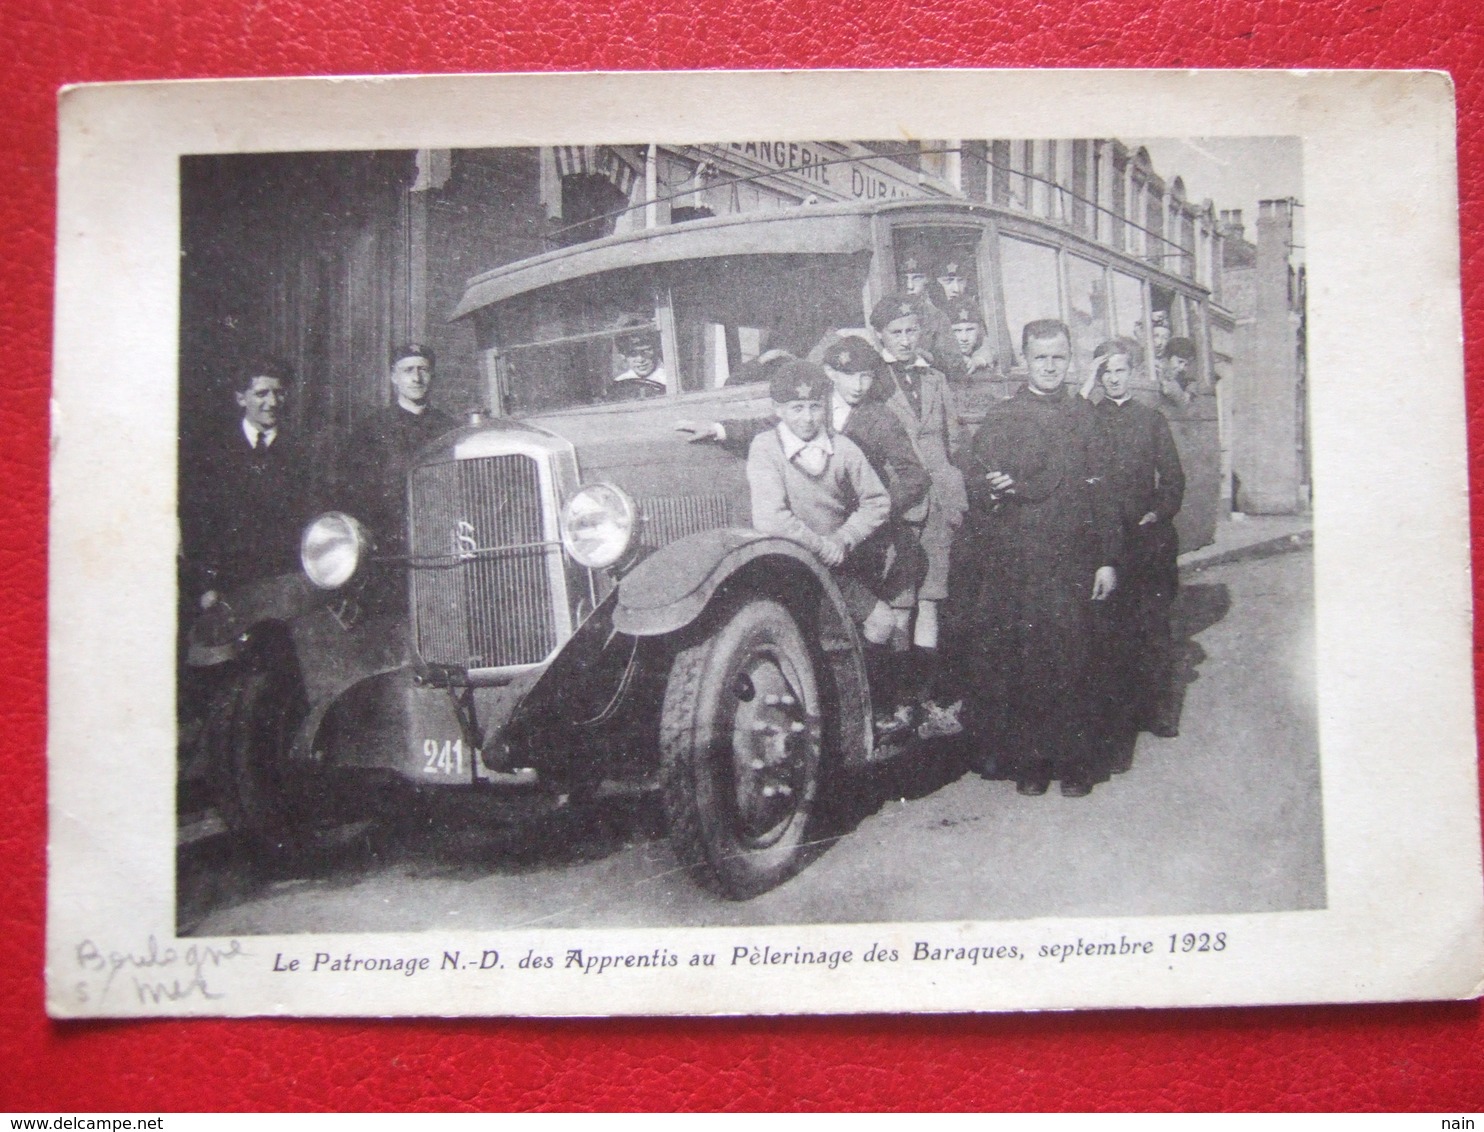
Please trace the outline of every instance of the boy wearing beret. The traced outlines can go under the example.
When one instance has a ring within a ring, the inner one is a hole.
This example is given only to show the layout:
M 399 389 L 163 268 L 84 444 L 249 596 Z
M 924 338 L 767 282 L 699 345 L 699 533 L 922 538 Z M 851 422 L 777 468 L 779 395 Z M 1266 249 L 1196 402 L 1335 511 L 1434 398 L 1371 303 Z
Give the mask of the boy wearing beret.
M 833 388 L 827 371 L 811 362 L 789 358 L 774 369 L 769 388 L 777 425 L 758 434 L 750 445 L 747 464 L 754 527 L 762 532 L 787 537 L 804 545 L 831 569 L 854 619 L 859 623 L 872 647 L 867 657 L 872 685 L 884 695 L 885 642 L 890 638 L 894 617 L 889 604 L 878 595 L 882 585 L 879 539 L 872 539 L 889 520 L 891 496 L 861 449 L 849 438 L 826 427 Z M 885 733 L 909 730 L 915 721 L 910 711 L 885 715 L 877 726 Z
M 822 367 L 794 358 L 778 367 L 770 383 L 770 395 L 779 425 L 757 436 L 748 451 L 747 470 L 755 529 L 787 537 L 803 544 L 831 569 L 836 569 L 887 520 L 890 508 L 889 494 L 857 445 L 844 436 L 831 436 L 825 424 L 831 382 Z

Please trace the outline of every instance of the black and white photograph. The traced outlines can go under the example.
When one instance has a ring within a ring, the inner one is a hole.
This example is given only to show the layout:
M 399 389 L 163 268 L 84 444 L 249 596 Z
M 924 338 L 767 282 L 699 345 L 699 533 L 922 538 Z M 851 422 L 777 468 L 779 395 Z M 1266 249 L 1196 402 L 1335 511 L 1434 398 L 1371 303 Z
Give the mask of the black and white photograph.
M 442 926 L 490 927 L 991 919 L 1098 912 L 1281 911 L 1324 906 L 1306 430 L 1300 142 L 1278 138 L 1150 143 L 1222 171 L 1221 187 L 1265 194 L 1250 201 L 1190 200 L 1180 173 L 1155 169 L 1149 146 L 1112 139 L 757 143 L 183 157 L 181 310 L 182 930 L 207 935 Z
M 1441 484 L 1463 481 L 1461 356 L 1433 338 L 1449 388 L 1438 428 L 1397 433 L 1377 404 L 1400 389 L 1332 343 L 1386 316 L 1392 297 L 1457 304 L 1455 187 L 1439 174 L 1426 189 L 1454 275 L 1355 279 L 1358 253 L 1324 194 L 1345 177 L 1341 125 L 1283 112 L 1284 92 L 1227 120 L 1170 111 L 1135 81 L 1118 130 L 1087 77 L 1061 110 L 963 99 L 1057 78 L 799 75 L 815 89 L 881 82 L 880 118 L 859 97 L 800 121 L 768 116 L 791 76 L 650 76 L 694 88 L 696 111 L 646 111 L 644 136 L 576 108 L 543 137 L 539 109 L 471 124 L 466 99 L 424 86 L 427 119 L 404 112 L 372 129 L 379 91 L 354 104 L 367 120 L 293 130 L 295 100 L 344 106 L 353 92 L 282 83 L 285 111 L 252 124 L 264 84 L 214 84 L 231 131 L 186 124 L 144 156 L 164 194 L 121 182 L 146 224 L 80 188 L 78 260 L 121 254 L 96 233 L 116 222 L 147 254 L 103 283 L 115 313 L 94 320 L 79 292 L 59 287 L 59 348 L 86 329 L 89 351 L 126 350 L 135 317 L 168 370 L 149 373 L 128 414 L 97 426 L 98 445 L 124 447 L 141 412 L 153 455 L 111 484 L 57 474 L 59 539 L 128 523 L 130 498 L 150 512 L 133 559 L 151 598 L 118 609 L 80 551 L 84 584 L 54 577 L 54 665 L 107 665 L 68 650 L 66 593 L 96 593 L 142 681 L 127 718 L 151 767 L 147 785 L 87 801 L 119 822 L 68 848 L 54 823 L 52 998 L 55 1013 L 657 1013 L 1295 1001 L 1464 993 L 1479 981 L 1478 902 L 1443 900 L 1479 872 L 1469 683 L 1466 518 Z M 1393 804 L 1428 811 L 1450 860 L 1421 906 L 1442 912 L 1427 970 L 1324 984 L 1324 949 L 1382 911 L 1356 845 L 1404 863 L 1406 834 L 1384 820 Z M 1399 584 L 1353 555 L 1368 493 L 1325 468 L 1378 478 L 1364 438 L 1391 434 L 1383 480 L 1407 453 L 1446 457 L 1388 549 L 1448 587 L 1459 613 L 1442 633 L 1388 637 L 1367 597 Z M 1372 706 L 1434 732 L 1429 782 L 1359 728 L 1348 631 L 1361 632 L 1386 694 Z M 119 941 L 64 884 L 101 851 L 109 868 L 88 881 L 149 909 Z M 1409 696 L 1424 667 L 1450 657 L 1447 711 Z M 69 748 L 54 676 L 52 776 L 99 756 Z M 58 459 L 87 436 L 59 378 Z M 902 105 L 934 124 L 975 136 L 906 136 Z M 706 105 L 730 84 L 760 94 L 746 113 Z M 1274 939 L 1322 937 L 1278 975 Z M 76 679 L 64 714 L 110 718 Z M 164 84 L 139 108 L 139 122 L 172 121 Z M 1351 382 L 1360 426 L 1323 414 Z M 1334 314 L 1339 279 L 1362 288 L 1361 307 Z M 581 91 L 641 76 L 560 76 Z M 1421 143 L 1393 125 L 1380 149 Z M 1378 767 L 1401 793 L 1370 795 Z

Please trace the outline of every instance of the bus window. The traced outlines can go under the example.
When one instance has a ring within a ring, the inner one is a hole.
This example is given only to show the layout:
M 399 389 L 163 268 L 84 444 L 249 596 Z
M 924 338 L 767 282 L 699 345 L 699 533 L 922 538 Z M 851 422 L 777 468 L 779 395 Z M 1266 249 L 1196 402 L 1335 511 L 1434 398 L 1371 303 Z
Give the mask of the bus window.
M 671 379 L 662 358 L 653 290 L 633 277 L 614 275 L 538 290 L 502 306 L 496 328 L 497 363 L 505 412 L 523 414 L 613 400 L 640 390 L 657 395 L 670 391 Z M 615 379 L 630 375 L 639 382 L 631 386 Z
M 1205 323 L 1205 312 L 1199 301 L 1186 295 L 1179 301 L 1184 309 L 1184 336 L 1189 337 L 1196 347 L 1196 357 L 1191 366 L 1193 376 L 1192 389 L 1209 389 L 1213 384 L 1209 368 L 1210 362 Z
M 951 379 L 963 378 L 971 369 L 970 354 L 979 349 L 983 366 L 993 355 L 982 348 L 985 340 L 977 249 L 983 233 L 978 228 L 946 227 L 922 227 L 914 225 L 895 229 L 892 236 L 892 256 L 896 271 L 895 290 L 924 299 L 928 303 L 918 347 Z M 951 326 L 966 310 L 974 312 L 973 319 L 981 325 L 980 341 L 965 355 L 951 331 Z M 943 317 L 933 314 L 935 308 Z
M 1054 248 L 1005 235 L 999 244 L 1003 276 L 1004 314 L 1016 366 L 1025 365 L 1021 349 L 1022 330 L 1027 323 L 1041 319 L 1061 319 L 1060 291 L 1057 278 L 1057 253 Z
M 697 260 L 676 273 L 670 283 L 683 392 L 709 390 L 752 380 L 753 362 L 768 350 L 782 349 L 802 357 L 827 331 L 861 323 L 861 295 L 868 265 L 864 256 L 824 255 L 759 255 Z
M 1080 377 L 1090 374 L 1094 350 L 1109 337 L 1109 317 L 1105 272 L 1102 265 L 1069 253 L 1066 258 L 1067 288 L 1067 322 L 1071 332 L 1073 355 L 1073 373 Z
M 1145 309 L 1143 283 L 1139 278 L 1116 269 L 1112 272 L 1114 308 L 1114 335 L 1131 338 L 1140 345 L 1140 356 L 1135 359 L 1135 380 L 1147 384 L 1152 380 L 1146 361 L 1149 348 L 1148 322 Z
M 701 331 L 704 343 L 700 364 L 686 370 L 697 374 L 700 382 L 685 387 L 711 389 L 722 388 L 730 382 L 747 382 L 750 367 L 767 348 L 769 332 L 766 328 L 727 325 L 719 322 L 703 323 Z

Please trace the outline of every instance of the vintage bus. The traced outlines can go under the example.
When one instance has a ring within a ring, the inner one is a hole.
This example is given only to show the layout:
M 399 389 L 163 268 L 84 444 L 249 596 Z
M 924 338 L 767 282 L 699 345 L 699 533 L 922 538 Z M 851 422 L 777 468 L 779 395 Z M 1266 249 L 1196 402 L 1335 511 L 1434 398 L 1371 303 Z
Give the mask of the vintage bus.
M 773 348 L 803 355 L 830 328 L 863 328 L 873 302 L 901 286 L 900 265 L 956 263 L 968 286 L 961 300 L 977 307 L 992 368 L 961 376 L 943 359 L 963 422 L 972 428 L 994 398 L 1007 396 L 1025 380 L 1019 337 L 1026 322 L 1058 317 L 1071 328 L 1074 362 L 1069 380 L 1080 385 L 1091 370 L 1093 350 L 1117 335 L 1139 343 L 1133 395 L 1159 408 L 1171 422 L 1188 482 L 1178 526 L 1182 551 L 1210 543 L 1220 505 L 1221 457 L 1215 379 L 1230 359 L 1213 350 L 1231 321 L 1187 273 L 1162 267 L 1168 258 L 1183 266 L 1183 252 L 1139 256 L 1115 250 L 1061 225 L 1007 209 L 950 200 L 818 205 L 685 222 L 602 239 L 501 267 L 471 280 L 454 316 L 473 320 L 496 414 L 520 417 L 612 408 L 625 362 L 615 343 L 626 333 L 621 317 L 639 312 L 655 330 L 668 385 L 641 415 L 695 416 L 709 399 L 732 402 L 747 389 L 750 364 Z M 1161 328 L 1197 346 L 1185 397 L 1163 395 L 1158 378 Z
M 956 263 L 983 322 L 985 363 L 953 384 L 957 407 L 969 426 L 1023 377 L 1019 329 L 1031 319 L 1062 318 L 1071 328 L 1079 384 L 1099 341 L 1118 334 L 1140 342 L 1136 396 L 1166 402 L 1155 376 L 1156 325 L 1199 344 L 1191 397 L 1161 406 L 1171 418 L 1190 481 L 1179 528 L 1186 548 L 1210 540 L 1219 499 L 1209 295 L 1185 277 L 1025 216 L 959 200 L 817 205 L 679 223 L 594 240 L 500 267 L 472 280 L 452 317 L 473 320 L 493 408 L 421 450 L 408 473 L 408 553 L 386 556 L 354 516 L 330 512 L 311 523 L 303 538 L 303 573 L 254 583 L 208 610 L 192 629 L 189 664 L 222 669 L 222 691 L 202 738 L 223 783 L 220 810 L 235 832 L 267 851 L 293 846 L 304 824 L 370 777 L 551 807 L 615 792 L 657 791 L 677 857 L 699 884 L 727 898 L 746 899 L 784 882 L 821 850 L 820 811 L 858 771 L 920 749 L 914 739 L 877 743 L 859 633 L 830 572 L 797 543 L 753 530 L 743 462 L 716 445 L 686 443 L 676 421 L 764 416 L 770 407 L 756 367 L 774 349 L 805 356 L 826 330 L 863 328 L 872 303 L 897 287 L 904 263 Z

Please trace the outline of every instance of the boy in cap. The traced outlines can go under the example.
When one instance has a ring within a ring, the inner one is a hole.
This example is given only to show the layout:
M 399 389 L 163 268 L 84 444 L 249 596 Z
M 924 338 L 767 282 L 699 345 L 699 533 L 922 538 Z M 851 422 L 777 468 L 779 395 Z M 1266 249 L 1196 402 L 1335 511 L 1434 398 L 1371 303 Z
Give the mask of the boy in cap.
M 809 361 L 789 359 L 776 367 L 770 380 L 770 395 L 779 424 L 758 434 L 750 445 L 746 469 L 751 495 L 754 528 L 765 533 L 784 536 L 803 544 L 831 569 L 853 616 L 874 648 L 868 653 L 869 673 L 878 692 L 882 692 L 882 650 L 894 624 L 891 608 L 879 595 L 884 554 L 875 537 L 888 521 L 892 498 L 860 448 L 845 435 L 831 432 L 827 424 L 833 386 L 825 369 Z M 905 730 L 912 722 L 908 712 L 899 723 L 892 715 L 883 720 L 885 731 Z
M 783 535 L 803 544 L 831 569 L 841 569 L 847 558 L 886 521 L 890 508 L 889 494 L 857 445 L 844 436 L 831 436 L 826 426 L 826 409 L 831 389 L 828 376 L 820 366 L 794 358 L 778 366 L 770 382 L 770 395 L 778 425 L 756 436 L 750 447 L 746 466 L 755 528 L 766 533 Z
M 947 315 L 934 301 L 930 285 L 934 273 L 930 273 L 927 259 L 916 253 L 909 253 L 901 259 L 898 272 L 901 294 L 911 302 L 919 317 L 920 331 L 917 349 L 928 361 L 950 377 L 957 378 L 964 374 Z
M 851 569 L 879 598 L 863 623 L 872 688 L 882 702 L 896 699 L 897 687 L 886 679 L 893 634 L 899 634 L 905 646 L 907 627 L 927 565 L 917 534 L 926 512 L 930 478 L 902 425 L 877 395 L 882 361 L 874 347 L 859 336 L 830 332 L 810 352 L 809 358 L 823 366 L 832 386 L 827 413 L 830 433 L 854 441 L 886 488 L 891 502 L 889 519 L 852 555 Z M 762 418 L 714 422 L 678 421 L 675 426 L 693 441 L 715 441 L 730 451 L 746 457 L 756 436 L 774 427 Z M 900 731 L 914 722 L 915 710 L 901 703 L 878 720 L 878 732 Z
M 919 591 L 912 636 L 915 669 L 924 685 L 919 696 L 931 718 L 947 710 L 932 699 L 939 659 L 939 604 L 947 598 L 952 539 L 968 505 L 963 476 L 950 457 L 958 439 L 959 423 L 944 375 L 930 364 L 917 349 L 922 326 L 911 297 L 898 294 L 885 297 L 871 310 L 870 323 L 889 359 L 882 375 L 886 405 L 904 426 L 932 480 L 928 512 L 921 529 L 921 545 L 928 558 L 928 572 Z
M 981 373 L 990 374 L 997 368 L 996 360 L 984 340 L 983 327 L 979 312 L 972 302 L 959 302 L 950 306 L 948 313 L 952 332 L 961 362 L 967 374 Z
M 613 395 L 621 400 L 642 399 L 663 395 L 668 390 L 668 378 L 660 359 L 659 340 L 650 321 L 641 315 L 623 314 L 614 325 L 618 333 L 614 340 L 618 350 L 623 357 L 627 368 L 613 379 Z

